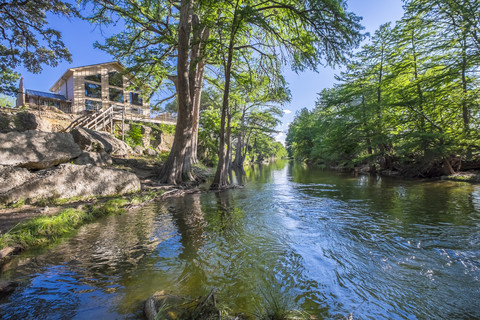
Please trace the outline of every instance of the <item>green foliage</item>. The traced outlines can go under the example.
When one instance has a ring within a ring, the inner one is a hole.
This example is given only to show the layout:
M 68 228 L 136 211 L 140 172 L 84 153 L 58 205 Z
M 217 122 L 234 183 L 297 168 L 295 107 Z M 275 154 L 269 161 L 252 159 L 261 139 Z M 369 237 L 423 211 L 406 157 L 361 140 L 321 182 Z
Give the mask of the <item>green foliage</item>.
M 133 147 L 137 146 L 141 146 L 143 143 L 143 136 L 141 130 L 141 126 L 139 125 L 134 124 L 130 124 L 130 128 L 126 135 L 125 136 L 125 142 L 129 145 Z
M 152 129 L 157 130 L 163 133 L 174 134 L 175 132 L 175 125 L 166 124 L 160 123 L 162 124 L 150 124 L 152 123 L 148 124 Z
M 476 70 L 480 61 L 474 37 L 465 12 L 456 17 L 445 15 L 436 5 L 442 1 L 433 1 L 434 7 L 427 6 L 431 1 L 413 0 L 408 2 L 403 19 L 392 29 L 389 24 L 381 26 L 348 66 L 346 71 L 337 76 L 338 84 L 321 92 L 314 111 L 302 110 L 290 126 L 287 138 L 287 146 L 290 156 L 326 165 L 353 167 L 364 163 L 379 169 L 401 170 L 415 175 L 428 176 L 452 172 L 446 163 L 468 161 L 478 153 L 480 120 L 477 116 L 480 111 L 480 82 Z M 446 23 L 448 19 L 457 19 L 459 24 Z M 443 25 L 436 22 L 435 17 L 445 19 Z M 475 1 L 463 1 L 471 4 Z
M 200 124 L 198 136 L 198 157 L 204 164 L 208 166 L 212 166 L 216 164 L 218 160 L 217 152 L 219 145 L 220 123 L 220 111 L 212 106 L 201 112 L 200 120 Z
M 312 316 L 306 312 L 299 310 L 295 310 L 291 308 L 291 303 L 280 293 L 275 292 L 271 289 L 267 289 L 267 292 L 262 292 L 264 297 L 264 301 L 261 305 L 257 306 L 257 310 L 255 314 L 255 319 L 268 320 L 305 320 L 312 319 Z
M 2 32 L 0 32 L 0 93 L 15 95 L 16 91 L 15 83 L 19 75 L 12 70 L 19 66 L 24 66 L 28 72 L 38 73 L 42 71 L 42 65 L 56 66 L 60 60 L 71 61 L 71 56 L 61 39 L 61 33 L 48 27 L 47 14 L 62 16 L 69 18 L 79 16 L 73 4 L 59 0 L 20 1 L 6 1 L 0 3 L 0 24 Z
M 15 103 L 12 104 L 10 100 L 5 97 L 8 96 L 15 96 L 18 90 L 16 83 L 21 75 L 11 69 L 5 67 L 5 69 L 2 68 L 0 72 L 0 93 L 2 93 L 2 97 L 0 99 L 0 106 L 10 106 L 14 107 Z

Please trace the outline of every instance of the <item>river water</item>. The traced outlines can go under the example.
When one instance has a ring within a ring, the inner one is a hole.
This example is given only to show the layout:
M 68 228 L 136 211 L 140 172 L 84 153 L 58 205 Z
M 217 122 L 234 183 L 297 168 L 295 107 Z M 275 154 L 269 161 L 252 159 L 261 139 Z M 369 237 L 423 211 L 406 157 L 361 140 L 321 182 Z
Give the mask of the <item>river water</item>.
M 219 193 L 206 193 L 171 199 L 119 216 L 108 217 L 84 227 L 72 238 L 51 248 L 24 254 L 4 268 L 0 278 L 21 282 L 14 294 L 0 302 L 0 318 L 8 319 L 142 319 L 142 302 L 156 291 L 164 290 L 181 296 L 196 297 L 207 294 L 214 287 L 218 289 L 217 299 L 233 311 L 253 315 L 261 313 L 270 300 L 292 309 L 302 309 L 319 319 L 346 319 L 351 313 L 355 319 L 480 319 L 480 185 L 443 181 L 415 181 L 367 176 L 355 176 L 308 168 L 301 164 L 280 161 L 269 165 L 250 168 L 241 182 L 247 182 L 245 188 Z

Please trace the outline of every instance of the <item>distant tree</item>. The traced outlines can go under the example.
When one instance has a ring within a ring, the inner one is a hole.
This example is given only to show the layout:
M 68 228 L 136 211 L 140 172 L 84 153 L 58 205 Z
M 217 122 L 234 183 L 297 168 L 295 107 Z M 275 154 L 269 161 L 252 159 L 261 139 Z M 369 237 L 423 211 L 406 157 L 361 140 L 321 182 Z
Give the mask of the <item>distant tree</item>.
M 246 51 L 253 52 L 263 59 L 265 71 L 278 61 L 285 62 L 289 61 L 293 70 L 316 69 L 321 63 L 333 65 L 346 61 L 345 56 L 353 47 L 357 46 L 361 39 L 359 18 L 346 10 L 346 3 L 342 0 L 297 0 L 261 1 L 254 0 L 244 1 L 236 1 L 216 1 L 219 11 L 217 35 L 218 63 L 222 68 L 224 81 L 224 90 L 221 120 L 219 154 L 219 163 L 210 189 L 221 189 L 228 186 L 228 175 L 231 149 L 229 124 L 230 118 L 230 92 L 235 61 Z
M 56 66 L 60 60 L 71 61 L 71 55 L 61 40 L 61 33 L 48 27 L 47 13 L 67 17 L 65 18 L 77 17 L 78 13 L 74 5 L 61 0 L 39 0 L 33 1 L 9 0 L 0 2 L 0 93 L 12 95 L 16 94 L 15 82 L 19 76 L 14 70 L 17 66 L 23 66 L 31 73 L 40 73 L 43 65 Z
M 2 94 L 0 94 L 0 107 L 14 107 L 15 105 L 15 101 L 12 97 Z

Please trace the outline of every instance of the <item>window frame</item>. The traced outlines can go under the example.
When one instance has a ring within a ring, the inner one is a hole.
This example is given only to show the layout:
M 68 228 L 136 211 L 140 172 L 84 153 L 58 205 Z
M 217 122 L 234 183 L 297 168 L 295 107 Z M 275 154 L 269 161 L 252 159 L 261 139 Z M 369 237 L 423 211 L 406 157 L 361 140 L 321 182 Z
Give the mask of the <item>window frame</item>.
M 130 92 L 130 104 L 132 105 L 139 106 L 143 107 L 143 98 L 142 98 L 140 93 L 136 92 Z M 133 98 L 134 97 L 135 94 L 138 98 L 138 99 L 135 103 Z
M 102 97 L 102 85 L 100 84 L 95 83 L 87 81 L 85 81 L 84 86 L 85 91 L 84 93 L 85 97 L 92 98 L 101 99 Z M 93 95 L 88 95 L 87 92 L 87 86 L 95 86 L 99 88 L 98 95 L 99 96 Z
M 122 88 L 123 90 L 124 86 L 123 81 L 123 76 L 120 72 L 116 71 L 110 71 L 112 72 L 108 72 L 108 83 L 110 87 Z M 115 80 L 119 80 L 122 82 L 115 83 L 114 84 Z M 118 85 L 116 85 L 120 83 L 122 84 Z M 115 79 L 116 78 L 118 79 Z
M 97 111 L 102 108 L 102 101 L 95 100 L 89 99 L 85 99 L 84 103 L 86 112 L 87 111 Z M 89 102 L 93 102 L 93 104 L 97 104 L 97 107 L 95 108 L 89 108 Z
M 118 103 L 122 103 L 122 105 L 125 101 L 124 94 L 124 90 L 113 87 L 109 87 L 109 96 L 108 94 L 109 101 Z M 119 97 L 121 97 L 121 101 L 112 99 L 112 91 L 118 91 Z

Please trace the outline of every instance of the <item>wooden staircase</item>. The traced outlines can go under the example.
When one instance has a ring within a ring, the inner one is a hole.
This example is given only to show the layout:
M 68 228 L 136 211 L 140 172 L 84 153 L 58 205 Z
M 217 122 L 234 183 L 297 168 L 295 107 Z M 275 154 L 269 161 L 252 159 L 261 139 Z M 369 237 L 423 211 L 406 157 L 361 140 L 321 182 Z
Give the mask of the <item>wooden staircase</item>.
M 122 140 L 124 140 L 124 131 L 125 109 L 119 106 L 111 106 L 105 110 L 98 111 L 94 113 L 83 115 L 73 121 L 67 128 L 62 131 L 69 132 L 73 129 L 77 127 L 82 127 L 93 130 L 98 131 L 105 131 L 113 133 L 114 124 L 114 120 L 118 121 L 122 121 Z

